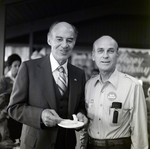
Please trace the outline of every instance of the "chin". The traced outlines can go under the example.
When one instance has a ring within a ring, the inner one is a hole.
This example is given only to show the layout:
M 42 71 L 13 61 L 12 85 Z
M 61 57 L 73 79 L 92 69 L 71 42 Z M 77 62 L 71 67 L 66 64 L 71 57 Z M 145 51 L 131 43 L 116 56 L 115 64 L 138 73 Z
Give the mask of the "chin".
M 66 55 L 61 55 L 61 59 L 64 60 L 68 59 L 70 55 L 66 54 L 68 55 L 64 54 Z

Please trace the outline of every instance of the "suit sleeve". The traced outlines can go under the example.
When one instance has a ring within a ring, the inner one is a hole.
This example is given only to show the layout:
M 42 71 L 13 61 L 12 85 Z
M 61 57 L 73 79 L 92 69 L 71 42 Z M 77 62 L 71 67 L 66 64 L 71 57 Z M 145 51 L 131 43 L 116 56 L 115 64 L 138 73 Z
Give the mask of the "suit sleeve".
M 8 111 L 9 116 L 16 120 L 20 122 L 36 128 L 40 128 L 41 126 L 40 120 L 42 111 L 44 109 L 33 106 L 32 106 L 28 103 L 29 99 L 28 100 L 29 92 L 29 82 L 30 84 L 28 70 L 25 62 L 23 62 L 20 68 L 13 87 L 12 93 L 10 98 L 10 102 L 7 109 Z
M 83 70 L 82 80 L 81 85 L 82 86 L 81 89 L 80 104 L 79 102 L 78 112 L 76 113 L 80 112 L 86 115 L 85 104 L 85 96 L 84 92 L 85 88 L 84 90 L 86 79 L 85 78 L 85 74 Z

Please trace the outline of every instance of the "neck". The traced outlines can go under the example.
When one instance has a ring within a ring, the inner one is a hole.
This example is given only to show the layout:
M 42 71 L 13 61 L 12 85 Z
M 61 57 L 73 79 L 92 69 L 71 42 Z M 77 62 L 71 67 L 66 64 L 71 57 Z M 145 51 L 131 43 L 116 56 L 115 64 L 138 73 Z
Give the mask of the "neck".
M 68 60 L 66 59 L 61 59 L 57 58 L 54 54 L 53 56 L 54 58 L 59 64 L 60 65 L 66 64 L 64 63 Z
M 65 64 L 66 60 L 62 60 L 64 61 L 60 60 L 57 62 L 61 65 Z
M 100 77 L 102 82 L 105 83 L 107 80 L 108 82 L 108 80 L 114 71 L 114 70 L 110 72 L 108 71 L 100 71 Z

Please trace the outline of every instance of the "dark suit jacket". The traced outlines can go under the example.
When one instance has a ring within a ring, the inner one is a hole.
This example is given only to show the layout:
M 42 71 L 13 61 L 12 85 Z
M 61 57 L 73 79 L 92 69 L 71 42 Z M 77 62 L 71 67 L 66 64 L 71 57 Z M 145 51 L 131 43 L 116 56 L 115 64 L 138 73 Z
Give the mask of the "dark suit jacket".
M 24 124 L 21 137 L 21 149 L 54 149 L 56 139 L 58 130 L 58 126 L 53 127 L 49 127 L 41 128 L 41 114 L 44 109 L 48 108 L 53 109 L 57 112 L 58 111 L 57 107 L 55 94 L 54 89 L 54 84 L 49 57 L 49 55 L 40 59 L 23 62 L 20 68 L 19 72 L 15 81 L 10 101 L 8 108 L 8 112 L 11 117 L 20 122 Z M 85 75 L 84 71 L 68 63 L 68 77 L 69 89 L 68 118 L 72 120 L 72 114 L 80 112 L 85 112 L 84 95 Z M 75 144 L 76 142 L 74 130 L 71 134 L 70 141 Z

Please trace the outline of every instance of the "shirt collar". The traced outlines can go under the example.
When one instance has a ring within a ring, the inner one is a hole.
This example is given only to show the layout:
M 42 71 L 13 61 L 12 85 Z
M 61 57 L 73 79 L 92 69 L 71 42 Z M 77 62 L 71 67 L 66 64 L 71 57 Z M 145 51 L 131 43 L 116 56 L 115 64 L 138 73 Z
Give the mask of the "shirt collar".
M 112 74 L 108 80 L 108 82 L 110 82 L 115 88 L 116 89 L 117 89 L 119 76 L 118 74 L 118 70 L 116 68 L 115 70 Z M 96 86 L 98 82 L 101 82 L 100 75 L 98 75 L 95 77 L 95 81 L 94 86 Z
M 10 78 L 14 81 L 15 79 L 12 75 L 11 71 L 8 71 L 6 75 L 5 76 L 5 77 L 9 77 Z
M 53 73 L 56 69 L 57 70 L 58 67 L 60 66 L 56 59 L 54 57 L 52 53 L 50 55 L 50 59 L 52 71 Z M 65 70 L 65 73 L 68 74 L 67 63 L 68 65 L 68 60 L 62 65 Z
M 119 73 L 117 69 L 115 69 L 115 70 L 111 76 L 108 81 L 117 89 L 119 77 L 119 74 L 117 73 Z

